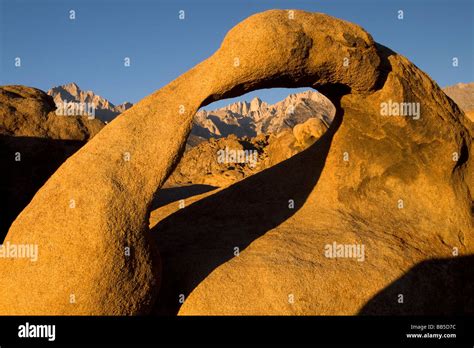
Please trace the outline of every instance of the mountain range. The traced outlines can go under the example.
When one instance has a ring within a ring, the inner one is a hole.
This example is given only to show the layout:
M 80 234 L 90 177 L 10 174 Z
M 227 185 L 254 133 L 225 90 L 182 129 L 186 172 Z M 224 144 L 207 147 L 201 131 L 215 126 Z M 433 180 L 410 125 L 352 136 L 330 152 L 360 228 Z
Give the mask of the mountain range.
M 250 102 L 244 101 L 235 102 L 224 107 L 212 110 L 201 109 L 196 113 L 190 138 L 188 142 L 192 145 L 211 138 L 222 138 L 232 134 L 242 137 L 253 137 L 260 134 L 277 133 L 285 129 L 291 129 L 297 124 L 305 122 L 308 118 L 315 117 L 322 119 L 326 124 L 330 124 L 335 111 L 334 106 L 325 96 L 315 91 L 308 90 L 304 92 L 292 94 L 275 104 L 269 104 L 258 98 L 254 98 Z M 96 117 L 105 122 L 109 122 L 121 113 L 133 106 L 129 101 L 116 106 L 107 99 L 96 94 L 92 91 L 84 91 L 75 82 L 64 85 L 53 87 L 46 93 L 52 97 L 57 105 L 62 102 L 93 103 L 96 109 Z
M 241 101 L 210 111 L 202 109 L 195 114 L 192 134 L 207 139 L 212 137 L 217 138 L 225 137 L 231 134 L 235 134 L 239 137 L 253 137 L 262 134 L 278 133 L 286 129 L 291 129 L 296 125 L 304 122 L 310 118 L 316 117 L 322 120 L 328 126 L 334 117 L 335 109 L 332 103 L 323 95 L 315 91 L 308 90 L 300 93 L 291 94 L 283 100 L 273 104 L 269 104 L 256 97 L 249 102 L 245 101 Z
M 116 106 L 106 99 L 96 94 L 92 91 L 87 91 L 81 90 L 79 86 L 75 83 L 67 83 L 69 84 L 54 87 L 48 90 L 47 94 L 53 97 L 54 101 L 57 105 L 64 102 L 89 103 L 93 104 L 95 107 L 95 117 L 105 122 L 109 122 L 121 113 L 133 106 L 134 105 L 128 101 Z

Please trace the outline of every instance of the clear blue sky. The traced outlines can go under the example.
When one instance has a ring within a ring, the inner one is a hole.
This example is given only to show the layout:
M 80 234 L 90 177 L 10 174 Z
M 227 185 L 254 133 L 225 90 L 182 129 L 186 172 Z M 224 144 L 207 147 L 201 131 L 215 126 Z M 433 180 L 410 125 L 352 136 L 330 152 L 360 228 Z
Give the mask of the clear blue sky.
M 0 84 L 23 84 L 46 90 L 53 86 L 75 81 L 83 90 L 92 90 L 116 104 L 126 101 L 135 102 L 166 84 L 212 54 L 219 46 L 226 32 L 237 23 L 252 14 L 273 8 L 300 9 L 326 13 L 359 24 L 372 34 L 375 40 L 406 56 L 442 86 L 474 81 L 473 73 L 474 51 L 473 0 L 397 0 L 358 0 L 166 0 L 0 0 Z M 248 99 L 256 95 L 269 102 L 279 101 L 289 92 L 278 88 L 254 92 L 244 97 Z M 123 57 L 131 57 L 131 68 L 123 67 Z M 14 57 L 21 57 L 22 68 L 14 68 Z M 186 20 L 178 20 L 178 10 L 185 10 Z M 451 63 L 454 56 L 459 57 L 459 67 L 454 68 Z M 71 9 L 76 10 L 76 19 L 71 21 L 68 14 Z M 404 20 L 397 20 L 398 9 L 404 10 Z

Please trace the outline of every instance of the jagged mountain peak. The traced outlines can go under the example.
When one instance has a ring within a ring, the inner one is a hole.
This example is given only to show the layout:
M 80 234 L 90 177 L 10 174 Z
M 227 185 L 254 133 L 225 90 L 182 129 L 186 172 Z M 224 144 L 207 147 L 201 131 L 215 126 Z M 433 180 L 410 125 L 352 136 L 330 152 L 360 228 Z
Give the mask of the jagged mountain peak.
M 320 118 L 327 124 L 331 123 L 335 110 L 331 102 L 323 95 L 316 91 L 308 90 L 303 92 L 295 93 L 289 95 L 284 99 L 274 104 L 269 104 L 256 97 L 252 98 L 250 102 L 246 101 L 239 101 L 214 110 L 201 110 L 196 114 L 192 134 L 207 139 L 211 137 L 219 138 L 234 134 L 238 136 L 245 136 L 252 137 L 260 134 L 277 133 L 285 129 L 291 128 L 298 124 L 303 123 L 310 118 Z
M 64 102 L 90 103 L 94 105 L 95 109 L 96 117 L 104 121 L 110 121 L 118 115 L 133 106 L 133 103 L 125 102 L 117 106 L 116 106 L 105 98 L 94 93 L 93 91 L 89 90 L 83 91 L 74 81 L 69 83 L 51 88 L 47 93 L 52 96 L 56 104 Z

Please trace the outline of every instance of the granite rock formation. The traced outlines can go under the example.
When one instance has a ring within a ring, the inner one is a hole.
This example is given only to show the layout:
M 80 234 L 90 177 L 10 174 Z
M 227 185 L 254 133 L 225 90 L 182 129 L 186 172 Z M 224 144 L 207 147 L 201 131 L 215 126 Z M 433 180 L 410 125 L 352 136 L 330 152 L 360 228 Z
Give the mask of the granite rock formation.
M 139 314 L 147 312 L 193 314 L 356 314 L 374 295 L 424 259 L 452 256 L 454 247 L 463 255 L 474 252 L 471 203 L 473 177 L 471 151 L 473 127 L 455 103 L 425 74 L 405 58 L 374 42 L 369 34 L 356 25 L 322 14 L 299 11 L 272 10 L 251 16 L 229 31 L 217 53 L 121 114 L 60 167 L 42 187 L 12 225 L 6 238 L 11 244 L 36 243 L 39 247 L 39 260 L 5 259 L 0 262 L 0 314 Z M 308 149 L 279 164 L 176 212 L 155 226 L 151 237 L 148 225 L 150 205 L 157 189 L 163 184 L 182 154 L 194 115 L 200 107 L 218 99 L 237 96 L 256 89 L 275 87 L 312 87 L 326 95 L 336 107 L 336 116 L 327 132 Z M 325 247 L 334 243 L 365 245 L 364 260 L 325 257 Z M 397 115 L 397 103 L 420 103 L 421 109 L 411 117 Z M 469 307 L 446 305 L 446 309 L 472 311 Z M 390 116 L 381 115 L 381 107 L 390 103 Z M 406 306 L 404 313 L 418 312 L 417 307 Z M 180 293 L 185 295 L 184 305 L 178 308 Z

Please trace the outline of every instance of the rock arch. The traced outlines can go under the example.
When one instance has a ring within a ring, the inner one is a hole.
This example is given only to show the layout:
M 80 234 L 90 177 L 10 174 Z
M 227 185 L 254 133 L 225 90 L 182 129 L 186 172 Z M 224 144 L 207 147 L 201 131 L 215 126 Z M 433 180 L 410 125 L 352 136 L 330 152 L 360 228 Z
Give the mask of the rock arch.
M 419 235 L 405 237 L 407 245 L 419 250 L 436 240 L 435 254 L 446 252 L 438 237 L 446 244 L 458 242 L 460 232 L 463 236 L 462 251 L 473 250 L 473 236 L 469 234 L 469 177 L 472 173 L 471 163 L 455 163 L 445 152 L 470 151 L 472 128 L 456 105 L 450 101 L 431 79 L 404 58 L 375 43 L 369 34 L 356 25 L 321 14 L 294 10 L 292 17 L 285 10 L 272 10 L 249 17 L 229 31 L 218 51 L 212 56 L 122 114 L 61 166 L 39 191 L 13 224 L 5 241 L 15 244 L 33 243 L 39 245 L 39 260 L 34 263 L 22 259 L 2 260 L 0 268 L 0 314 L 140 314 L 149 312 L 157 296 L 161 267 L 156 246 L 148 233 L 149 207 L 156 189 L 161 186 L 180 157 L 194 114 L 199 107 L 221 98 L 236 96 L 255 89 L 274 87 L 313 87 L 325 94 L 344 111 L 344 117 L 333 140 L 318 185 L 301 205 L 300 211 L 314 207 L 320 197 L 326 201 L 328 210 L 340 211 L 341 220 L 353 212 L 361 225 L 373 219 L 386 219 L 387 223 L 406 222 L 399 212 L 387 216 L 387 208 L 400 196 L 406 197 L 407 204 L 418 204 L 415 214 L 419 219 L 410 229 L 419 229 Z M 406 118 L 381 118 L 378 111 L 379 102 L 389 99 L 398 100 L 423 101 L 421 122 L 413 122 Z M 424 211 L 441 192 L 447 199 L 436 207 L 437 215 L 433 219 Z M 356 298 L 360 302 L 382 284 L 381 278 L 376 278 L 371 286 Z M 368 200 L 380 197 L 377 204 L 361 209 L 360 196 Z M 438 188 L 436 193 L 418 188 L 423 179 Z M 343 151 L 351 154 L 350 165 L 339 160 Z M 197 311 L 216 312 L 203 304 Z M 297 313 L 310 313 L 316 309 L 311 306 Z M 430 232 L 432 223 L 439 227 L 439 232 Z M 409 252 L 410 261 L 421 255 Z M 128 246 L 131 252 L 129 257 L 123 254 Z M 442 217 L 450 215 L 449 223 Z M 437 157 L 436 164 L 428 160 Z

